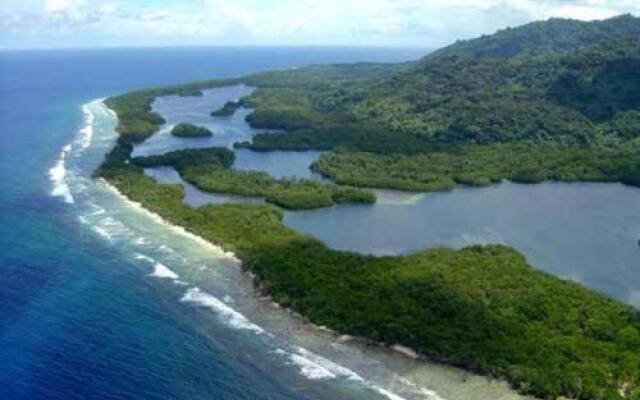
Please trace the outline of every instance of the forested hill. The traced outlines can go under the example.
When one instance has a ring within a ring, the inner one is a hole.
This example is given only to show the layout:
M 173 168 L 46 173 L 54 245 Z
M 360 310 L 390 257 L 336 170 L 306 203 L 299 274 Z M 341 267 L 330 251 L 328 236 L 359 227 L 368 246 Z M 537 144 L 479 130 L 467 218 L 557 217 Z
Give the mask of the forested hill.
M 436 136 L 450 142 L 463 140 L 480 143 L 526 139 L 551 139 L 565 143 L 582 144 L 608 135 L 631 139 L 639 134 L 640 84 L 640 18 L 622 16 L 603 21 L 587 22 L 553 19 L 499 32 L 493 35 L 452 45 L 424 58 L 413 70 L 396 75 L 379 88 L 384 94 L 371 104 L 395 102 L 405 110 L 386 125 L 402 132 Z
M 640 19 L 627 15 L 602 21 L 586 22 L 554 19 L 500 31 L 493 35 L 454 44 L 415 62 L 396 64 L 362 64 L 318 66 L 282 71 L 271 71 L 234 79 L 203 81 L 180 86 L 128 93 L 113 104 L 129 122 L 119 128 L 128 140 L 142 140 L 155 131 L 158 116 L 148 113 L 153 97 L 169 93 L 196 94 L 203 88 L 242 83 L 258 88 L 237 105 L 255 109 L 247 118 L 252 127 L 280 129 L 282 134 L 257 134 L 251 142 L 236 144 L 256 150 L 342 150 L 339 157 L 328 154 L 314 166 L 318 172 L 352 186 L 378 186 L 401 189 L 434 190 L 449 188 L 457 184 L 486 184 L 506 179 L 533 182 L 545 180 L 578 181 L 617 181 L 640 186 Z M 434 160 L 449 160 L 436 174 L 431 166 Z M 403 162 L 387 162 L 386 156 L 401 157 Z M 500 48 L 518 48 L 508 53 L 495 50 Z M 373 172 L 371 165 L 381 165 Z
M 379 185 L 396 188 L 447 188 L 457 183 L 483 183 L 520 177 L 527 181 L 552 180 L 589 180 L 640 183 L 640 18 L 627 15 L 602 21 L 588 22 L 554 19 L 500 31 L 492 35 L 454 44 L 413 63 L 383 66 L 362 64 L 305 68 L 294 71 L 271 72 L 246 78 L 244 82 L 258 87 L 257 91 L 242 101 L 256 110 L 247 118 L 254 127 L 285 129 L 287 133 L 260 135 L 241 145 L 258 150 L 345 149 L 348 155 L 330 159 L 346 164 L 325 168 L 329 163 L 317 163 L 318 171 L 336 179 L 334 172 L 350 165 L 351 176 L 340 179 L 352 185 Z M 354 169 L 350 154 L 357 152 L 399 156 L 429 154 L 435 151 L 458 154 L 446 159 L 465 160 L 464 154 L 483 155 L 474 176 L 470 178 L 462 163 L 449 166 L 449 175 L 416 179 L 423 174 L 418 164 L 402 171 L 386 168 L 374 180 L 366 166 Z M 538 163 L 525 164 L 517 160 L 536 160 L 540 151 L 566 155 L 558 164 L 542 166 Z M 507 148 L 525 149 L 517 157 L 498 153 Z M 490 164 L 504 171 L 496 176 L 483 166 Z M 601 164 L 594 169 L 591 161 L 597 159 Z M 483 150 L 473 146 L 491 146 Z
M 568 19 L 553 18 L 546 21 L 533 22 L 519 27 L 503 29 L 492 35 L 484 35 L 475 39 L 460 41 L 435 52 L 428 57 L 433 58 L 442 56 L 463 55 L 484 58 L 510 58 L 521 55 L 544 56 L 555 54 L 568 54 L 589 46 L 607 44 L 620 40 L 626 40 L 631 37 L 638 41 L 640 34 L 640 24 L 637 19 L 630 15 L 623 15 L 602 21 L 587 22 Z

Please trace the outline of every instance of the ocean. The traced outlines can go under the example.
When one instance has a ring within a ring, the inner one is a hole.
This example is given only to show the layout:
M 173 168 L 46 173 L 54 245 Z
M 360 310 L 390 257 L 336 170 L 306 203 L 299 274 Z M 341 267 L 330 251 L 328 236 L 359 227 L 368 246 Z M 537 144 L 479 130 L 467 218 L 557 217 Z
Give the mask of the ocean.
M 419 58 L 425 51 L 417 49 L 291 48 L 190 48 L 170 49 L 7 51 L 0 53 L 0 245 L 0 399 L 301 399 L 386 397 L 347 378 L 343 385 L 326 378 L 340 375 L 302 355 L 252 337 L 254 327 L 227 303 L 187 284 L 173 282 L 174 272 L 160 261 L 215 269 L 218 264 L 237 269 L 225 256 L 211 252 L 138 212 L 88 176 L 113 142 L 113 120 L 96 99 L 137 88 L 205 78 L 232 76 L 273 68 L 289 68 L 311 64 L 356 61 L 398 61 Z M 243 286 L 226 275 L 210 274 L 207 278 L 217 284 Z

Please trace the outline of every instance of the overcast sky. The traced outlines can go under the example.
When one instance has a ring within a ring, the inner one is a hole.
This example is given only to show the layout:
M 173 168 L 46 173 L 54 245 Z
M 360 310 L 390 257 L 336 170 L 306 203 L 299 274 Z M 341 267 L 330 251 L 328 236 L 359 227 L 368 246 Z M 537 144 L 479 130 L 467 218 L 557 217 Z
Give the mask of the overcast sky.
M 86 0 L 0 0 L 0 47 L 4 48 L 210 45 L 330 45 L 439 47 L 461 38 L 468 38 L 499 29 L 549 17 L 565 17 L 585 20 L 600 19 L 624 13 L 640 14 L 640 0 L 345 0 Z

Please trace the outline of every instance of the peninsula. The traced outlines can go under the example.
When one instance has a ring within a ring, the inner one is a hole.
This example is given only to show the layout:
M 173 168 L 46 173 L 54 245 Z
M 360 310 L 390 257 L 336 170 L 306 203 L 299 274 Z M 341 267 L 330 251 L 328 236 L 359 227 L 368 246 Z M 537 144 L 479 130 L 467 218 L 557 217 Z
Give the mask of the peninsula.
M 316 324 L 378 343 L 405 346 L 428 358 L 508 380 L 519 391 L 542 398 L 609 399 L 640 399 L 640 311 L 602 294 L 532 268 L 518 251 L 502 245 L 473 246 L 457 250 L 438 248 L 419 251 L 405 256 L 379 257 L 332 250 L 319 241 L 283 226 L 281 208 L 270 204 L 222 204 L 194 208 L 184 204 L 182 186 L 160 184 L 145 175 L 142 166 L 173 165 L 186 180 L 206 190 L 228 192 L 244 191 L 269 198 L 269 176 L 249 177 L 229 171 L 234 156 L 229 150 L 212 148 L 197 153 L 171 153 L 153 158 L 131 158 L 133 147 L 153 135 L 164 120 L 152 111 L 151 102 L 160 95 L 196 95 L 203 89 L 242 83 L 258 88 L 240 102 L 255 109 L 246 119 L 255 127 L 284 130 L 280 133 L 261 134 L 236 146 L 259 150 L 327 150 L 312 168 L 340 184 L 425 191 L 449 189 L 455 185 L 484 185 L 504 179 L 535 183 L 545 180 L 578 181 L 614 181 L 640 186 L 640 20 L 629 15 L 597 22 L 551 19 L 448 46 L 415 62 L 400 64 L 363 64 L 319 66 L 130 92 L 105 100 L 119 118 L 117 144 L 94 173 L 146 208 L 237 255 L 277 303 L 297 311 Z M 347 197 L 371 202 L 350 186 L 346 193 L 328 193 L 333 203 Z

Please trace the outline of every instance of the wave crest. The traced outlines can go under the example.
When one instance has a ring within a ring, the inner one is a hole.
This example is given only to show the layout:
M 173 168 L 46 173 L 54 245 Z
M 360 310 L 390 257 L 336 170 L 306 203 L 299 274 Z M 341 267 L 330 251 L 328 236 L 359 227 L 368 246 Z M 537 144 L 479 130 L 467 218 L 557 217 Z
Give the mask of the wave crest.
M 260 334 L 264 333 L 264 329 L 250 321 L 243 315 L 230 307 L 215 297 L 195 287 L 196 288 L 189 288 L 181 299 L 182 302 L 190 303 L 216 311 L 219 315 L 223 317 L 229 325 L 237 329 L 254 331 L 256 333 Z

